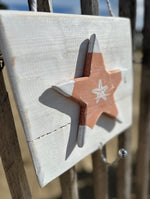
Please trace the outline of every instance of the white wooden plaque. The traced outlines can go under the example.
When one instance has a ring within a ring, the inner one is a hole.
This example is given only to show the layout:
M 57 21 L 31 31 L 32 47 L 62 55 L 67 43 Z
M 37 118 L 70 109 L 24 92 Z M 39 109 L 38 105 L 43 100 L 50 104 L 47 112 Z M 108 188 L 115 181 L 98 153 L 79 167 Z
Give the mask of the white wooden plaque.
M 72 15 L 41 13 L 6 11 L 0 11 L 0 40 L 1 48 L 4 58 L 15 97 L 21 117 L 33 160 L 36 172 L 39 182 L 42 187 L 57 177 L 70 168 L 86 156 L 98 149 L 100 142 L 104 144 L 115 136 L 122 132 L 130 126 L 132 121 L 132 103 L 133 81 L 132 67 L 131 46 L 130 21 L 124 18 L 106 17 Z M 92 34 L 96 34 L 104 59 L 107 70 L 121 69 L 122 73 L 122 80 L 114 94 L 115 100 L 122 122 L 120 122 L 103 114 L 99 119 L 93 130 L 85 135 L 85 145 L 81 148 L 76 145 L 77 132 L 79 120 L 80 106 L 76 103 L 53 90 L 51 87 L 61 82 L 82 76 L 88 45 L 88 40 Z

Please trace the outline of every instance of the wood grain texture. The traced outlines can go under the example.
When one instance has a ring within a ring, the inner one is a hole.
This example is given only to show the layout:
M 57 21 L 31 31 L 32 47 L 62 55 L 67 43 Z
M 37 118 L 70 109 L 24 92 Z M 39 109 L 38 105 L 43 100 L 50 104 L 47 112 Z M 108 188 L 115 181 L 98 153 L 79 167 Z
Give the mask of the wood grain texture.
M 77 176 L 76 172 L 75 167 L 74 167 L 70 169 L 60 176 L 60 180 L 62 192 L 62 198 L 65 199 L 79 199 L 78 191 Z
M 81 6 L 81 13 L 85 15 L 99 15 L 99 1 L 97 0 L 80 0 Z
M 139 130 L 139 140 L 137 158 L 137 171 L 136 176 L 137 174 L 136 185 L 136 198 L 138 199 L 142 198 L 143 199 L 148 199 L 149 197 L 149 180 L 150 174 L 149 176 L 150 160 L 150 86 L 149 88 L 150 82 L 150 44 L 149 46 L 150 38 L 150 25 L 149 27 L 150 19 L 150 11 L 149 13 L 150 5 L 150 1 L 146 0 L 144 6 L 145 10 L 144 22 L 143 37 L 143 62 L 142 69 L 141 86 L 141 90 L 140 109 Z
M 19 198 L 26 199 L 30 199 L 31 195 L 24 168 L 20 150 L 18 141 L 14 122 L 12 113 L 8 96 L 5 86 L 2 71 L 0 73 L 0 153 L 5 173 L 9 187 L 11 194 L 12 198 L 15 199 L 21 199 Z
M 9 12 L 0 12 L 1 23 L 0 28 L 1 44 L 8 72 L 16 100 L 22 120 L 32 155 L 37 175 L 41 186 L 43 186 L 70 168 L 79 161 L 89 154 L 98 149 L 100 142 L 105 143 L 131 125 L 132 120 L 131 116 L 132 110 L 132 74 L 131 51 L 131 42 L 129 21 L 123 18 L 121 19 L 116 18 L 58 14 L 25 12 Z M 122 115 L 122 123 L 103 115 L 98 121 L 93 130 L 85 135 L 85 144 L 82 149 L 76 146 L 76 141 L 80 107 L 78 104 L 66 98 L 54 91 L 51 87 L 57 83 L 82 76 L 87 49 L 88 41 L 93 32 L 97 35 L 103 54 L 107 70 L 121 69 L 123 82 L 122 80 L 114 95 L 118 110 Z
M 132 163 L 131 144 L 131 128 L 128 129 L 119 136 L 119 148 L 125 148 L 128 152 L 128 157 L 119 161 L 117 171 L 117 190 L 118 198 L 121 199 L 129 199 L 131 196 L 131 171 Z M 136 18 L 136 0 L 130 0 L 124 1 L 126 0 L 120 0 L 119 3 L 119 16 L 123 17 L 127 17 L 130 18 L 131 22 L 132 43 L 133 48 L 132 49 L 132 56 L 133 54 L 135 49 L 134 44 L 135 26 Z

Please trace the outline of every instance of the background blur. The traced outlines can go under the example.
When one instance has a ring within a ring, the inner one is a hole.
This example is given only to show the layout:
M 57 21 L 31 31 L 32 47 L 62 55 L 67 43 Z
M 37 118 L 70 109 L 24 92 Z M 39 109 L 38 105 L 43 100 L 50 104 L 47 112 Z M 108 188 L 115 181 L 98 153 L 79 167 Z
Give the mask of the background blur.
M 80 14 L 80 1 L 78 0 L 52 0 L 53 8 L 53 12 L 58 13 L 66 13 L 71 14 L 69 13 L 76 14 Z M 0 0 L 1 3 L 3 3 L 8 6 L 8 9 L 13 10 L 28 10 L 28 6 L 27 1 L 29 0 Z M 143 0 L 137 0 L 137 22 L 136 26 L 138 30 L 141 30 L 143 25 Z M 106 3 L 106 0 L 99 0 L 100 4 L 100 14 L 101 16 L 105 16 L 109 15 Z M 113 11 L 116 16 L 118 15 L 118 0 L 110 0 L 112 8 Z
M 14 118 L 21 150 L 25 168 L 29 183 L 33 198 L 34 199 L 57 199 L 61 197 L 61 191 L 59 182 L 58 178 L 54 180 L 45 187 L 41 189 L 38 184 L 36 176 L 34 170 L 31 158 L 26 141 L 24 133 L 17 109 L 14 100 L 5 69 L 4 70 L 5 80 L 9 94 L 10 100 L 12 106 Z M 134 80 L 136 83 L 134 90 L 134 94 L 133 113 L 132 142 L 133 168 L 132 189 L 132 193 L 134 193 L 135 185 L 134 187 L 135 175 L 135 163 L 137 147 L 138 137 L 138 124 L 139 108 L 140 84 L 141 64 L 141 60 L 142 56 L 141 51 L 142 37 L 141 33 L 143 25 L 143 0 L 137 0 L 137 12 L 136 35 L 136 52 L 134 56 Z M 78 183 L 79 187 L 80 195 L 82 199 L 94 198 L 93 194 L 92 181 L 92 168 L 91 157 L 89 156 L 83 160 L 76 165 L 76 167 L 78 174 Z M 80 0 L 52 0 L 53 6 L 53 11 L 56 13 L 80 14 Z M 28 7 L 27 0 L 0 0 L 0 9 L 20 10 L 24 10 L 28 11 Z M 10 194 L 2 164 L 0 159 L 0 199 L 11 199 Z M 109 195 L 112 199 L 116 197 L 116 167 L 109 167 Z M 116 158 L 117 148 L 117 139 L 115 138 L 107 144 L 107 150 L 106 148 L 107 158 L 111 161 Z M 107 16 L 109 15 L 107 7 L 105 0 L 100 0 L 100 16 Z M 110 0 L 113 12 L 118 17 L 118 0 Z M 134 198 L 134 194 L 132 194 L 132 198 Z

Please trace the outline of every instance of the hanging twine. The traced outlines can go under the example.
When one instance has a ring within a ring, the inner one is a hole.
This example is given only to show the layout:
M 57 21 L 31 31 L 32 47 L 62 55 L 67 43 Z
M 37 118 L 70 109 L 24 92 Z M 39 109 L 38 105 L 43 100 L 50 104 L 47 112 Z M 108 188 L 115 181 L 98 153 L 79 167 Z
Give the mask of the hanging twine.
M 30 11 L 32 11 L 36 12 L 37 10 L 37 1 L 35 0 L 28 0 L 28 3 Z
M 109 13 L 110 16 L 114 16 L 113 12 L 112 11 L 111 5 L 109 0 L 106 0 L 107 5 Z
M 28 4 L 29 4 L 30 11 L 32 11 L 36 12 L 37 10 L 37 0 L 28 0 Z M 114 16 L 113 12 L 112 11 L 111 5 L 109 0 L 106 0 L 107 5 L 110 16 Z

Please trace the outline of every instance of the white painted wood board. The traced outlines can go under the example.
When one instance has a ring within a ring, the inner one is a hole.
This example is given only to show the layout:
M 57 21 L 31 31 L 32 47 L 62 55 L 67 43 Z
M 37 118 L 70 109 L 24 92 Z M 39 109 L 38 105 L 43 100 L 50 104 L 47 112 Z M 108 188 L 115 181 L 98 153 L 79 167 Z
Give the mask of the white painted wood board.
M 0 44 L 17 104 L 21 117 L 29 146 L 40 185 L 44 186 L 51 181 L 70 168 L 86 156 L 98 149 L 100 142 L 104 144 L 111 139 L 129 127 L 132 122 L 132 103 L 133 81 L 131 47 L 130 21 L 124 18 L 87 16 L 43 13 L 22 12 L 12 11 L 0 11 Z M 108 70 L 119 69 L 123 72 L 122 80 L 115 93 L 115 98 L 116 104 L 122 119 L 122 123 L 110 118 L 105 115 L 102 115 L 92 131 L 85 135 L 85 145 L 80 149 L 76 144 L 76 140 L 80 109 L 78 104 L 66 98 L 54 91 L 51 87 L 60 82 L 82 76 L 89 37 L 94 33 L 96 34 L 101 50 L 103 54 L 106 67 Z

